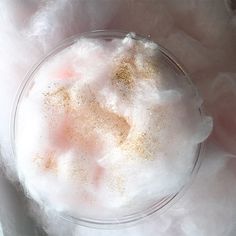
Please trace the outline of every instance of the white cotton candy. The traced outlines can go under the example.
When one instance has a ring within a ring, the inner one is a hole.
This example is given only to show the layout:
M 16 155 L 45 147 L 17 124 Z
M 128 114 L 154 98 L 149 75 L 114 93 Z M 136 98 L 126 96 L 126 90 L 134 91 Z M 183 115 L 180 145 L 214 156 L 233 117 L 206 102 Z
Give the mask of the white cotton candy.
M 206 151 L 207 157 L 203 161 L 202 166 L 196 179 L 182 198 L 171 208 L 162 215 L 160 216 L 157 215 L 146 221 L 128 228 L 115 229 L 106 231 L 90 229 L 77 226 L 77 232 L 73 235 L 93 236 L 102 235 L 111 235 L 120 236 L 125 234 L 135 236 L 140 235 L 149 235 L 154 236 L 159 235 L 172 236 L 177 234 L 186 236 L 209 235 L 221 236 L 225 234 L 231 236 L 233 236 L 236 230 L 234 222 L 236 215 L 233 207 L 235 203 L 235 198 L 232 198 L 236 193 L 233 187 L 236 178 L 235 171 L 236 160 L 231 160 L 223 153 L 214 146 L 210 146 Z M 227 228 L 223 226 L 227 224 Z M 226 196 L 225 192 L 229 193 Z
M 4 236 L 3 233 L 1 223 L 0 224 L 0 236 Z
M 117 217 L 144 209 L 166 196 L 177 193 L 182 187 L 190 176 L 196 158 L 198 145 L 206 139 L 212 129 L 211 120 L 205 121 L 205 116 L 199 112 L 200 107 L 196 105 L 197 95 L 186 79 L 176 75 L 170 65 L 166 65 L 156 45 L 148 42 L 136 42 L 128 36 L 123 40 L 102 41 L 83 38 L 48 61 L 39 70 L 36 74 L 32 85 L 27 85 L 27 91 L 19 105 L 16 120 L 16 150 L 17 166 L 20 178 L 32 198 L 39 202 L 43 201 L 52 208 L 76 217 L 82 216 L 100 218 L 115 214 Z M 110 96 L 116 96 L 116 102 L 110 101 Z
M 24 78 L 26 73 L 29 69 L 42 55 L 41 51 L 37 48 L 36 43 L 29 42 L 21 33 L 24 26 L 30 19 L 35 9 L 35 4 L 30 4 L 26 7 L 23 3 L 21 4 L 15 1 L 1 1 L 0 12 L 1 21 L 0 32 L 1 30 L 0 45 L 1 50 L 0 57 L 1 62 L 0 69 L 1 76 L 0 87 L 0 104 L 1 108 L 0 113 L 1 120 L 0 129 L 0 133 L 1 151 L 5 162 L 8 167 L 8 172 L 11 172 L 11 176 L 13 176 L 14 164 L 14 158 L 11 156 L 10 133 L 9 125 L 12 117 L 13 106 L 18 89 Z
M 36 1 L 32 0 L 22 1 L 17 1 L 13 0 L 7 1 L 3 0 L 0 4 L 1 33 L 0 42 L 1 53 L 0 57 L 1 63 L 0 70 L 1 76 L 0 87 L 1 91 L 0 96 L 0 104 L 2 108 L 0 112 L 1 119 L 0 134 L 0 138 L 2 147 L 3 157 L 12 171 L 10 175 L 14 176 L 14 160 L 11 155 L 9 122 L 12 116 L 12 111 L 17 92 L 27 73 L 35 63 L 39 61 L 43 55 L 54 47 L 67 37 L 81 32 L 103 28 L 113 15 L 119 3 L 107 2 L 104 4 L 91 1 L 69 1 L 65 0 L 55 1 Z
M 236 73 L 220 73 L 214 79 L 209 90 L 209 109 L 214 117 L 215 123 L 216 125 L 214 131 L 214 139 L 223 146 L 226 151 L 235 155 L 236 155 L 235 143 L 236 137 L 236 102 L 235 104 L 236 98 Z
M 228 157 L 218 150 L 207 152 L 196 181 L 192 185 L 181 200 L 176 203 L 163 215 L 154 217 L 152 222 L 148 217 L 145 224 L 138 223 L 136 227 L 126 228 L 122 225 L 119 230 L 99 230 L 80 227 L 60 217 L 51 209 L 51 205 L 45 205 L 44 209 L 33 204 L 28 211 L 24 203 L 32 200 L 20 202 L 14 201 L 15 197 L 21 197 L 19 191 L 10 190 L 7 198 L 9 205 L 2 200 L 2 196 L 8 191 L 5 185 L 0 185 L 1 199 L 0 220 L 5 231 L 12 236 L 29 236 L 36 235 L 33 222 L 25 220 L 25 216 L 30 213 L 38 223 L 38 227 L 42 228 L 51 236 L 62 236 L 66 235 L 81 236 L 104 236 L 109 235 L 120 236 L 125 234 L 131 236 L 196 236 L 223 236 L 235 236 L 235 205 L 236 194 L 234 190 L 236 165 L 234 160 L 229 157 L 235 157 L 235 127 L 234 123 L 235 111 L 234 81 L 236 64 L 236 33 L 236 22 L 234 0 L 207 0 L 203 1 L 193 0 L 171 1 L 153 0 L 102 0 L 98 1 L 90 0 L 82 1 L 78 0 L 1 0 L 0 5 L 0 71 L 1 75 L 0 84 L 0 141 L 2 158 L 5 170 L 15 176 L 15 158 L 11 154 L 9 130 L 12 107 L 16 93 L 26 74 L 31 68 L 34 63 L 39 61 L 48 51 L 55 47 L 67 37 L 86 31 L 105 28 L 131 31 L 148 37 L 166 47 L 188 71 L 193 81 L 199 89 L 203 99 L 195 101 L 196 106 L 200 105 L 203 100 L 207 112 L 214 118 L 214 131 L 207 145 L 213 141 L 227 153 Z M 72 157 L 65 166 L 64 159 L 60 162 L 63 169 L 60 181 L 67 178 L 68 169 L 73 161 L 73 151 L 65 153 L 65 157 Z M 117 107 L 118 99 L 112 91 L 103 89 L 103 94 L 109 94 L 111 109 Z M 200 133 L 193 138 L 197 143 L 204 139 L 208 133 L 204 126 L 208 122 L 205 118 Z M 48 186 L 48 182 L 39 179 L 44 191 Z M 172 93 L 168 90 L 170 100 L 178 97 L 177 93 Z M 16 206 L 24 207 L 19 210 L 20 214 L 15 214 Z M 134 114 L 144 117 L 137 109 Z M 120 112 L 126 111 L 125 106 L 121 106 Z M 38 122 L 38 118 L 31 122 Z M 35 172 L 32 168 L 29 173 Z
M 194 72 L 197 70 L 200 70 L 210 66 L 213 62 L 210 60 L 211 56 L 208 49 L 206 48 L 199 42 L 190 36 L 183 32 L 179 31 L 175 32 L 171 32 L 169 36 L 166 39 L 164 43 L 165 47 L 169 49 L 174 55 L 176 55 L 181 62 L 189 71 Z M 188 58 L 188 60 L 184 59 Z M 194 55 L 194 57 L 191 56 Z
M 185 1 L 185 0 L 179 4 L 179 1 L 172 0 L 167 3 L 168 7 L 172 14 L 175 18 L 176 28 L 181 30 L 190 36 L 194 38 L 202 43 L 202 45 L 206 45 L 210 48 L 213 46 L 217 47 L 228 46 L 223 44 L 229 39 L 231 33 L 228 29 L 229 26 L 228 21 L 230 15 L 227 11 L 224 1 L 219 0 L 215 0 L 214 3 L 210 0 L 200 1 L 193 1 L 195 0 Z
M 74 0 L 70 1 L 66 0 L 60 0 L 58 1 L 42 1 L 42 6 L 36 13 L 33 17 L 27 30 L 26 35 L 32 40 L 39 41 L 44 50 L 47 50 L 52 48 L 62 40 L 70 36 L 86 31 L 94 30 L 103 29 L 108 22 L 115 13 L 116 10 L 119 5 L 119 1 L 110 1 L 102 0 L 98 2 L 91 0 L 86 1 L 78 0 Z
M 118 29 L 124 31 L 124 30 L 138 33 L 146 37 L 151 37 L 157 41 L 161 41 L 170 33 L 173 28 L 174 24 L 174 20 L 169 11 L 165 5 L 167 5 L 161 1 L 157 1 L 149 0 L 151 1 L 135 0 L 120 0 L 120 6 L 119 11 L 117 11 L 116 15 L 108 26 L 110 30 L 111 29 Z

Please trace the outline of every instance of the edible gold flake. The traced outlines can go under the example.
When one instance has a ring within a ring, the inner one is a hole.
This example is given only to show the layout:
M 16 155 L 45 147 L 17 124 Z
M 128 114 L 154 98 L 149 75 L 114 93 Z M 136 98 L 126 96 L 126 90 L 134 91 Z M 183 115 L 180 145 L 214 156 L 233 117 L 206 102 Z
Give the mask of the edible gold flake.
M 65 109 L 69 109 L 69 107 L 71 99 L 69 94 L 66 88 L 64 87 L 62 87 L 53 92 L 49 92 L 44 94 L 45 98 L 45 104 L 51 106 L 55 107 L 55 106 L 59 107 L 63 107 Z
M 54 152 L 50 152 L 44 155 L 37 155 L 33 160 L 34 163 L 40 168 L 45 171 L 50 171 L 48 170 L 56 171 L 57 169 L 57 163 L 55 159 L 55 154 Z

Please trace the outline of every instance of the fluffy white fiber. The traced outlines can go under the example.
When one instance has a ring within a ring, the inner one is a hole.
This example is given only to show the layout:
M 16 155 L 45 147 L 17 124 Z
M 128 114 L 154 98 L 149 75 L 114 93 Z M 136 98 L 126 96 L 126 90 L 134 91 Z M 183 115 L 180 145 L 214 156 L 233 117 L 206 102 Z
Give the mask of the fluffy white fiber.
M 201 92 L 207 110 L 214 119 L 214 128 L 213 133 L 208 141 L 207 151 L 201 168 L 196 179 L 180 201 L 173 206 L 163 215 L 149 219 L 145 223 L 130 228 L 110 231 L 90 229 L 74 225 L 58 217 L 50 208 L 40 209 L 32 203 L 29 212 L 37 218 L 38 224 L 46 231 L 48 235 L 101 236 L 111 235 L 118 236 L 126 234 L 130 236 L 179 236 L 234 236 L 236 232 L 236 201 L 235 183 L 236 179 L 236 144 L 236 54 L 236 18 L 235 13 L 230 7 L 230 1 L 216 0 L 199 1 L 195 0 L 185 1 L 172 0 L 168 1 L 146 0 L 102 0 L 96 1 L 70 0 L 47 1 L 21 0 L 2 0 L 0 4 L 0 72 L 1 76 L 0 83 L 0 139 L 2 159 L 9 178 L 16 178 L 15 171 L 15 159 L 11 154 L 9 125 L 13 102 L 17 91 L 26 74 L 38 60 L 65 38 L 72 35 L 95 29 L 117 29 L 135 32 L 151 38 L 165 47 L 182 63 Z M 9 229 L 15 226 L 9 224 Z M 5 210 L 0 206 L 1 212 Z
M 122 40 L 118 39 L 107 41 L 82 38 L 73 45 L 48 60 L 35 75 L 29 89 L 25 93 L 19 105 L 16 120 L 16 137 L 15 141 L 17 165 L 17 169 L 22 183 L 33 199 L 50 207 L 71 215 L 103 218 L 107 213 L 112 218 L 114 214 L 119 219 L 119 214 L 130 214 L 140 209 L 144 209 L 166 196 L 177 193 L 190 177 L 197 153 L 199 143 L 204 141 L 212 130 L 212 123 L 210 118 L 200 114 L 200 99 L 194 89 L 182 74 L 178 76 L 171 71 L 172 67 L 166 64 L 158 46 L 150 42 L 137 42 L 128 35 Z

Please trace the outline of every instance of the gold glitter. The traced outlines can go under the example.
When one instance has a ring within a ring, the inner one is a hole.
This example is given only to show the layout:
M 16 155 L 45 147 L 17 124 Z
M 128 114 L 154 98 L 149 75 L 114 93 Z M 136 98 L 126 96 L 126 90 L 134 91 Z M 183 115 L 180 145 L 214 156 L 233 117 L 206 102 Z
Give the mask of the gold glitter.
M 131 88 L 133 83 L 133 77 L 132 68 L 131 64 L 125 61 L 121 61 L 119 65 L 118 66 L 115 71 L 115 75 L 113 81 L 117 82 L 123 85 L 127 88 Z
M 103 130 L 107 133 L 112 133 L 114 137 L 116 137 L 117 141 L 119 144 L 123 143 L 126 138 L 128 135 L 130 128 L 130 126 L 124 117 L 118 115 L 100 106 L 101 105 L 97 102 L 94 101 L 89 104 L 87 108 L 84 112 L 84 117 L 82 119 L 86 121 L 83 126 L 84 132 L 86 135 L 91 134 L 91 131 L 98 130 Z M 82 121 L 81 115 L 78 115 L 77 119 Z
M 137 61 L 136 57 L 140 52 L 141 48 L 134 46 L 133 48 L 128 51 L 126 56 L 119 56 L 114 59 L 115 66 L 113 74 L 112 82 L 120 91 L 124 97 L 127 97 L 131 90 L 135 85 L 136 80 L 141 79 L 146 80 L 150 80 L 157 79 L 156 75 L 159 73 L 157 63 L 155 59 L 147 55 L 143 55 L 143 57 L 141 61 Z M 156 81 L 156 84 L 159 88 L 160 84 L 160 81 Z M 142 48 L 143 51 L 145 49 L 143 48 Z
M 72 168 L 70 171 L 71 176 L 75 178 L 78 178 L 81 182 L 86 183 L 87 183 L 89 179 L 88 172 L 87 170 L 81 167 L 77 167 L 79 166 Z
M 55 159 L 55 153 L 53 152 L 49 152 L 44 155 L 37 155 L 33 160 L 34 163 L 40 168 L 45 171 L 56 171 L 57 169 L 57 163 Z
M 145 61 L 142 66 L 143 67 L 139 67 L 138 70 L 139 74 L 140 73 L 142 79 L 152 79 L 155 74 L 157 73 L 157 69 L 153 63 L 154 62 L 149 61 Z
M 151 138 L 148 134 L 144 132 L 145 133 L 140 133 L 135 136 L 131 137 L 131 138 L 128 142 L 127 141 L 123 147 L 126 151 L 131 152 L 129 151 L 134 152 L 139 155 L 139 157 L 145 160 L 153 160 L 154 158 L 153 153 L 151 149 L 152 144 L 151 142 Z M 134 155 L 129 155 L 132 156 Z
M 45 98 L 45 104 L 51 107 L 63 107 L 63 108 L 68 110 L 69 109 L 70 101 L 71 101 L 70 96 L 66 88 L 64 87 L 62 87 L 53 92 L 49 92 L 44 94 Z

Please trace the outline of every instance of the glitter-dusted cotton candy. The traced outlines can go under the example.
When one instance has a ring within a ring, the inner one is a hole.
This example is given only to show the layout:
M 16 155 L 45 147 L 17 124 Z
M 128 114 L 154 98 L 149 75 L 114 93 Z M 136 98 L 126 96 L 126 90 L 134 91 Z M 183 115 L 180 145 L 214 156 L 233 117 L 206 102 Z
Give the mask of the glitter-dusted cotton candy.
M 120 216 L 142 210 L 155 203 L 164 197 L 178 192 L 190 176 L 196 157 L 199 145 L 208 136 L 212 126 L 211 119 L 200 114 L 201 101 L 192 85 L 184 75 L 180 76 L 177 72 L 177 68 L 164 56 L 161 50 L 155 43 L 144 40 L 134 40 L 131 34 L 122 39 L 114 39 L 109 41 L 82 37 L 71 46 L 61 51 L 43 63 L 28 85 L 19 105 L 16 122 L 16 151 L 19 176 L 32 197 L 41 204 L 46 204 L 57 210 L 77 217 L 82 216 L 93 218 L 105 217 L 112 215 Z

